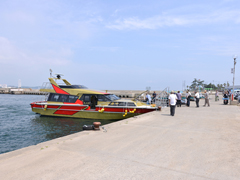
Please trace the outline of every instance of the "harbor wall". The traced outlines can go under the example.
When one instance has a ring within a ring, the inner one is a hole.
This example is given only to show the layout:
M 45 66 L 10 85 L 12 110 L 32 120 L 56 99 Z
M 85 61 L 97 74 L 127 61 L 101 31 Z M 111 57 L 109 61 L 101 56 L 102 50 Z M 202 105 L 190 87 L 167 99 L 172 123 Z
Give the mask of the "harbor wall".
M 44 95 L 48 93 L 44 92 L 39 91 L 39 89 L 23 88 L 25 89 L 21 88 L 22 89 L 18 88 L 20 89 L 16 88 L 0 88 L 0 94 L 13 94 L 18 95 L 22 94 L 31 95 Z

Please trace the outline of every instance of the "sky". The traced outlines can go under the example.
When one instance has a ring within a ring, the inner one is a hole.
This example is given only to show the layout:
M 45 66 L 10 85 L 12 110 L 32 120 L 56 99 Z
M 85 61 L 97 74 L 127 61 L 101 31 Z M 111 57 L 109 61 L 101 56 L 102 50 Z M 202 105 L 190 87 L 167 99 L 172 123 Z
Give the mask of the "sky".
M 194 78 L 202 80 L 206 83 L 222 84 L 228 82 L 232 85 L 233 77 L 231 70 L 233 66 L 233 55 L 240 55 L 240 1 L 236 0 L 176 0 L 162 1 L 150 0 L 146 1 L 140 0 L 122 1 L 98 0 L 19 0 L 0 0 L 0 84 L 17 85 L 20 78 L 22 86 L 41 86 L 43 82 L 48 82 L 49 69 L 53 69 L 53 74 L 60 73 L 72 84 L 81 84 L 93 89 L 106 90 L 145 90 L 147 86 L 154 90 L 162 90 L 167 87 L 173 90 L 182 90 L 185 81 L 185 86 L 190 85 Z M 240 85 L 240 68 L 239 58 L 236 65 L 235 84 Z

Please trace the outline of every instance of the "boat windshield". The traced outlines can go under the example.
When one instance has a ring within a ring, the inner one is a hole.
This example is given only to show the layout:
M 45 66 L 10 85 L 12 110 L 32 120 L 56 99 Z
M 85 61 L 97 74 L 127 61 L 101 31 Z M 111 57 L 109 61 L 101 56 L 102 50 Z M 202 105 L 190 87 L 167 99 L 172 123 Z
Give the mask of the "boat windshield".
M 66 88 L 79 89 L 88 89 L 86 86 L 82 85 L 59 85 L 60 88 Z
M 108 94 L 110 95 L 105 95 L 106 97 L 112 101 L 114 101 L 120 99 L 119 97 L 113 94 Z

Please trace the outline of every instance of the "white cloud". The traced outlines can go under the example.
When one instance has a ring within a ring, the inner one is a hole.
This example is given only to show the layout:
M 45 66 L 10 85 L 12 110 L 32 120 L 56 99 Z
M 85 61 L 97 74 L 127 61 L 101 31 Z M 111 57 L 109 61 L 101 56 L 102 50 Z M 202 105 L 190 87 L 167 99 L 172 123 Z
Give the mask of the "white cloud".
M 108 28 L 121 30 L 126 29 L 156 29 L 160 27 L 166 26 L 183 25 L 187 23 L 187 22 L 185 19 L 176 17 L 156 16 L 154 17 L 153 17 L 145 19 L 142 20 L 136 17 L 129 18 L 122 20 L 116 20 L 114 24 L 110 24 L 106 26 Z
M 117 19 L 114 23 L 110 23 L 105 27 L 112 29 L 124 30 L 125 29 L 135 30 L 138 29 L 157 29 L 163 27 L 175 26 L 194 25 L 198 24 L 197 25 L 214 23 L 225 22 L 230 21 L 236 23 L 240 23 L 240 13 L 239 11 L 231 10 L 219 10 L 206 14 L 202 15 L 202 13 L 198 14 L 178 15 L 170 15 L 166 13 L 165 14 L 165 15 L 154 16 L 149 18 L 141 19 L 138 17 L 131 17 L 123 19 Z

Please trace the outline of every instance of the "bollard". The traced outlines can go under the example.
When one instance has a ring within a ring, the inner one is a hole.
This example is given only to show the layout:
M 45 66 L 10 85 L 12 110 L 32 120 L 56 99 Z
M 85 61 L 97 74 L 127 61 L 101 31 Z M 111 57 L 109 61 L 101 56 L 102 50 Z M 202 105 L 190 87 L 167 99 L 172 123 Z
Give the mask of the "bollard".
M 99 126 L 101 125 L 101 122 L 93 122 L 94 128 L 94 130 L 100 130 Z
M 158 106 L 159 111 L 161 111 L 161 106 Z

